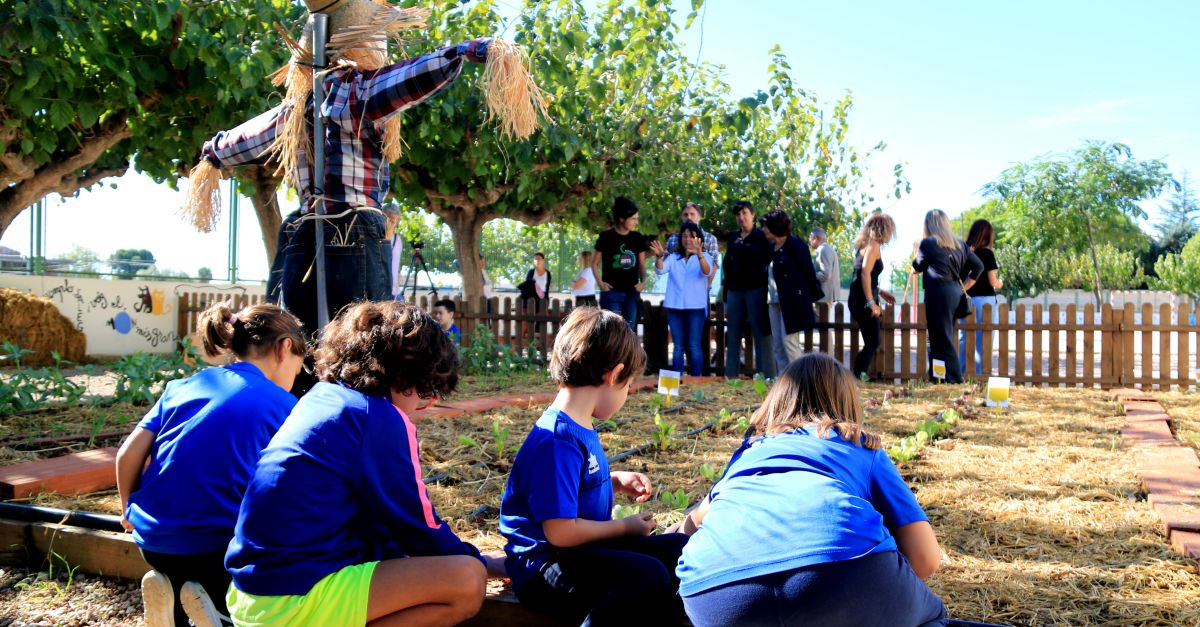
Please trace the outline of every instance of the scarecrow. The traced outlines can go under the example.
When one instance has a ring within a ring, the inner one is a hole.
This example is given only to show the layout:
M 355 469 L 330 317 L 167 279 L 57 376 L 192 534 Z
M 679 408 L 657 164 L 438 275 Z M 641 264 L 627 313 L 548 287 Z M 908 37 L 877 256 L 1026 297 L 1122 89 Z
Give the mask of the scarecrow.
M 391 299 L 390 263 L 391 245 L 382 210 L 390 186 L 389 163 L 401 156 L 400 113 L 438 94 L 458 77 L 466 61 L 486 64 L 481 81 L 490 120 L 497 119 L 501 137 L 523 140 L 536 130 L 546 115 L 544 96 L 530 76 L 526 58 L 520 49 L 499 39 L 479 38 L 391 64 L 387 57 L 387 40 L 426 24 L 428 9 L 395 7 L 383 0 L 304 0 L 310 12 L 328 15 L 327 61 L 322 68 L 314 68 L 313 27 L 310 19 L 298 43 L 280 30 L 292 53 L 290 62 L 273 76 L 273 84 L 287 86 L 283 103 L 233 129 L 220 132 L 204 145 L 200 163 L 190 172 L 191 183 L 183 213 L 200 231 L 212 231 L 219 213 L 219 185 L 222 168 L 271 163 L 300 196 L 300 207 L 283 221 L 267 299 L 276 302 L 281 295 L 284 306 L 300 318 L 310 333 L 319 329 L 315 233 L 323 230 L 326 304 L 331 315 L 353 301 Z M 324 92 L 318 103 L 314 95 L 314 74 Z M 314 130 L 323 126 L 322 145 L 313 145 Z

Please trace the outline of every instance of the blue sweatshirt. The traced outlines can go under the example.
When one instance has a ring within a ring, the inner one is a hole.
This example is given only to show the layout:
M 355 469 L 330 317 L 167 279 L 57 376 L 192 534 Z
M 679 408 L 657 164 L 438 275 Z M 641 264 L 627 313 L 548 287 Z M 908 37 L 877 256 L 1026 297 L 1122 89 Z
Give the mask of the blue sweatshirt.
M 710 491 L 710 509 L 697 533 L 688 541 L 675 571 L 681 580 L 680 594 L 687 597 L 725 584 L 817 564 L 849 560 L 878 552 L 898 551 L 892 532 L 900 527 L 928 519 L 884 450 L 869 450 L 842 440 L 832 428 L 828 437 L 817 437 L 815 425 L 745 442 L 732 457 L 723 476 Z
M 244 361 L 225 366 L 209 368 L 190 377 L 169 382 L 162 396 L 137 426 L 157 434 L 137 489 L 131 493 L 125 515 L 135 528 L 133 535 L 138 545 L 150 551 L 169 554 L 199 554 L 224 550 L 232 536 L 241 500 L 261 452 L 297 402 L 292 395 L 265 377 L 257 367 Z
M 306 594 L 319 580 L 347 566 L 409 556 L 466 555 L 480 557 L 477 548 L 460 540 L 436 515 L 423 482 L 416 432 L 410 420 L 384 397 L 368 396 L 341 385 L 321 382 L 303 397 L 263 453 L 246 493 L 224 563 L 238 589 L 248 594 L 273 596 Z

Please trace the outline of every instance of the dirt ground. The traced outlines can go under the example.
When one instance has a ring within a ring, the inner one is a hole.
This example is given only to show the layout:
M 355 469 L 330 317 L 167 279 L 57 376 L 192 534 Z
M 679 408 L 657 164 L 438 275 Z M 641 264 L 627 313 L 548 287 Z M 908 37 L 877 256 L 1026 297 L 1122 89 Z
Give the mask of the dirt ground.
M 1010 409 L 999 415 L 979 406 L 978 392 L 966 399 L 967 416 L 947 435 L 900 468 L 932 521 L 943 550 L 942 568 L 929 582 L 956 618 L 1011 624 L 1200 625 L 1200 581 L 1195 564 L 1172 553 L 1155 515 L 1140 493 L 1130 452 L 1120 447 L 1118 407 L 1102 392 L 1092 390 L 1016 388 Z M 681 491 L 689 503 L 701 499 L 741 439 L 737 420 L 760 401 L 749 381 L 736 388 L 721 381 L 688 387 L 673 411 L 662 413 L 659 425 L 654 422 L 655 394 L 634 394 L 612 425 L 602 426 L 601 438 L 611 458 L 668 432 L 679 437 L 728 413 L 719 428 L 677 438 L 612 464 L 613 469 L 645 471 L 655 485 L 655 498 L 642 506 L 664 526 L 679 519 L 684 504 L 662 499 L 662 493 Z M 501 548 L 496 509 L 514 452 L 541 409 L 502 410 L 418 423 L 426 476 L 445 475 L 429 487 L 438 512 L 465 538 L 485 550 Z M 54 579 L 29 582 L 30 573 L 11 571 L 0 579 L 0 627 L 10 624 L 133 624 L 140 620 L 140 603 L 130 586 L 92 577 L 63 586 L 61 570 Z M 959 401 L 972 389 L 961 386 L 865 386 L 861 388 L 867 406 L 866 427 L 882 435 L 885 448 L 912 434 L 918 422 Z M 38 503 L 113 513 L 119 508 L 114 493 L 71 499 L 40 498 Z M 49 612 L 88 605 L 104 615 L 51 618 Z M 627 498 L 618 496 L 618 505 L 634 506 Z M 136 609 L 126 614 L 131 592 Z M 1175 402 L 1161 395 L 1168 408 Z

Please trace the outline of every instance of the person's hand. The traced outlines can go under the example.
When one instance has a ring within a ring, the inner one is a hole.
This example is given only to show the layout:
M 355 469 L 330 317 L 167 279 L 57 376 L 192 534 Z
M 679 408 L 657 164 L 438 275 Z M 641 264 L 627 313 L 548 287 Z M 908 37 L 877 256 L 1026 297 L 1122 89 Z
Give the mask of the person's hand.
M 607 291 L 611 290 L 611 285 L 606 282 L 598 280 L 597 285 L 601 291 Z
M 879 305 L 875 304 L 871 304 L 870 308 L 872 315 L 872 317 L 879 318 L 882 316 L 882 309 Z
M 131 522 L 126 519 L 123 515 L 120 520 L 121 525 L 125 531 L 130 533 L 134 531 L 134 527 Z
M 915 255 L 919 250 L 920 242 L 920 241 L 915 241 L 913 245 L 913 251 Z
M 653 494 L 651 482 L 647 476 L 642 473 L 622 471 L 615 471 L 610 473 L 611 479 L 615 489 L 620 492 L 634 498 L 638 502 L 645 502 Z
M 881 290 L 880 292 L 880 296 L 882 300 L 891 305 L 895 305 L 896 301 L 895 297 L 889 292 Z
M 998 278 L 997 279 L 997 284 L 994 289 L 1002 289 L 1004 284 L 1003 280 Z
M 693 238 L 688 241 L 687 250 L 693 254 L 697 254 L 701 252 L 702 248 L 702 241 L 698 238 Z
M 645 287 L 645 282 L 639 282 L 634 286 L 636 291 L 640 293 L 641 292 L 642 292 Z
M 486 563 L 487 578 L 508 578 L 505 562 L 506 558 L 506 552 L 502 551 L 494 551 L 481 554 Z
M 626 535 L 631 536 L 646 536 L 651 534 L 656 527 L 656 523 L 651 512 L 645 512 L 626 517 L 620 520 Z
M 649 244 L 649 248 L 652 253 L 657 257 L 661 257 L 665 255 L 665 249 L 661 243 L 656 240 L 652 240 Z

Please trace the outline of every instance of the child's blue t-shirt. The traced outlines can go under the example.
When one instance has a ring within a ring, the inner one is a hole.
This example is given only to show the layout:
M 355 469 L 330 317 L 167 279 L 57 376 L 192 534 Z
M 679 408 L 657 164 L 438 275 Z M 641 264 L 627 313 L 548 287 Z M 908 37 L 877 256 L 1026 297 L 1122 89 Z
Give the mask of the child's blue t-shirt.
M 507 555 L 506 568 L 516 590 L 536 574 L 554 551 L 544 534 L 542 523 L 547 520 L 577 518 L 596 521 L 610 521 L 614 498 L 607 459 L 596 432 L 580 425 L 564 412 L 552 407 L 546 410 L 535 424 L 518 451 L 501 501 L 500 530 L 508 541 L 505 548 Z
M 266 378 L 257 367 L 245 362 L 209 368 L 185 379 L 168 382 L 162 396 L 137 426 L 156 434 L 147 465 L 136 489 L 130 495 L 125 517 L 134 525 L 133 539 L 144 549 L 167 554 L 196 554 L 224 550 L 233 534 L 239 506 L 260 454 L 297 402 L 294 396 Z
M 452 340 L 455 345 L 461 344 L 461 340 L 462 336 L 461 332 L 456 324 L 452 324 L 450 328 L 446 330 L 447 336 Z
M 687 543 L 676 570 L 681 582 L 680 595 L 693 595 L 721 585 L 816 564 L 850 560 L 873 553 L 898 550 L 891 532 L 902 526 L 928 519 L 885 451 L 865 449 L 842 440 L 833 428 L 826 437 L 818 437 L 814 425 L 744 442 L 731 459 L 724 475 L 710 491 L 711 506 L 698 531 Z
M 417 436 L 411 421 L 385 397 L 366 395 L 339 384 L 319 382 L 302 398 L 262 454 L 246 492 L 224 563 L 236 587 L 243 592 L 263 596 L 305 595 L 323 578 L 351 565 L 411 556 L 467 555 L 479 558 L 478 549 L 464 542 L 437 516 L 422 479 Z

